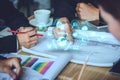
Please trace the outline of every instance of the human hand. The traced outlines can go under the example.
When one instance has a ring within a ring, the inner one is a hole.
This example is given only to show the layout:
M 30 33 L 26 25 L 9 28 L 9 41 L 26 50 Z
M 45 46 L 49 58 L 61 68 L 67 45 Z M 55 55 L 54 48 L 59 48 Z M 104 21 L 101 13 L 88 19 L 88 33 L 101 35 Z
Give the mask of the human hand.
M 99 9 L 95 7 L 91 4 L 82 3 L 78 3 L 76 7 L 76 10 L 79 18 L 82 20 L 92 21 L 99 20 Z
M 4 72 L 9 74 L 13 79 L 13 80 L 17 80 L 17 79 L 19 76 L 21 72 L 22 68 L 20 64 L 20 60 L 18 58 L 12 57 L 14 58 L 3 59 L 5 60 L 0 60 L 0 72 Z M 15 68 L 16 69 L 16 73 L 12 71 L 12 68 Z
M 18 41 L 19 43 L 19 47 L 23 46 L 27 48 L 29 48 L 35 45 L 38 41 L 38 36 L 35 36 L 35 35 L 37 32 L 35 28 L 31 27 L 20 27 L 19 31 L 22 32 L 27 32 L 24 34 L 17 34 Z
M 58 38 L 63 36 L 66 35 L 66 39 L 70 41 L 69 42 L 73 44 L 72 31 L 71 26 L 69 20 L 65 17 L 63 17 L 59 19 L 58 22 L 60 22 L 64 24 L 63 28 L 62 26 L 57 26 L 54 28 L 53 29 L 53 33 L 55 37 L 55 38 L 59 39 Z

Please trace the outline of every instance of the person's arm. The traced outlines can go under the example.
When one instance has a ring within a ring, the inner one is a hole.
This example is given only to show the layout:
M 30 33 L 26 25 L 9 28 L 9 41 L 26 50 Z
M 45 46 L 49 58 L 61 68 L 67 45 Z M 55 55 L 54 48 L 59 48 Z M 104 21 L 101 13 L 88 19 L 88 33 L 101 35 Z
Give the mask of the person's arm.
M 82 11 L 80 12 L 78 9 L 77 11 L 79 15 L 80 18 L 84 20 L 90 20 L 90 21 L 94 20 L 98 20 L 99 22 L 99 26 L 106 25 L 106 24 L 103 20 L 99 14 L 98 3 L 98 1 L 96 0 L 80 0 L 80 2 L 78 2 L 78 5 L 76 7 L 77 10 L 78 8 Z M 79 5 L 80 7 L 79 3 L 80 5 L 82 2 L 81 9 L 80 9 Z M 90 6 L 91 3 L 92 6 Z M 87 12 L 87 16 L 86 14 Z M 84 4 L 83 5 L 83 3 L 84 3 Z M 86 5 L 87 4 L 89 5 Z
M 27 19 L 23 14 L 24 13 L 19 12 L 16 8 L 14 8 L 13 4 L 8 0 L 1 0 L 0 5 L 0 19 L 4 20 L 6 25 L 2 28 L 0 28 L 0 31 L 5 28 L 8 27 L 9 27 L 13 30 L 18 30 L 21 26 L 25 27 L 29 27 L 29 23 Z M 18 48 L 17 47 L 17 42 L 18 37 L 20 36 L 15 37 L 17 36 L 15 35 L 10 35 L 12 36 L 8 36 L 0 38 L 0 53 L 3 52 L 16 52 Z M 25 44 L 24 43 L 25 47 L 27 45 L 27 47 L 32 47 L 30 46 L 36 44 L 37 40 L 37 37 L 36 36 L 32 36 L 34 35 L 36 30 L 35 29 L 31 29 L 33 30 L 31 31 L 27 34 L 28 33 L 24 34 L 29 37 L 27 39 L 22 37 L 21 36 L 22 40 L 19 40 L 18 39 L 18 45 L 21 45 L 22 47 L 23 44 L 19 43 L 23 41 L 24 42 L 28 44 Z M 29 28 L 25 28 L 25 30 L 27 30 L 28 32 Z M 31 41 L 35 41 L 32 43 L 31 42 Z M 22 30 L 23 32 L 24 30 L 24 29 Z M 23 35 L 22 33 L 21 35 Z M 29 44 L 30 42 L 31 44 Z
M 92 3 L 78 3 L 76 7 L 76 9 L 78 16 L 80 19 L 81 20 L 94 21 L 98 21 L 99 19 L 99 9 L 91 4 Z
M 6 57 L 0 56 L 0 60 L 8 59 Z
M 17 50 L 17 42 L 16 35 L 10 35 L 12 36 L 8 36 L 0 38 L 0 53 L 5 53 L 12 52 L 16 52 Z
M 73 42 L 72 32 L 71 25 L 69 21 L 66 17 L 62 17 L 64 18 L 60 18 L 57 23 L 56 25 L 57 26 L 52 29 L 54 30 L 52 30 L 55 37 L 57 39 L 61 37 L 65 37 L 64 35 L 66 35 L 66 39 L 72 44 L 73 44 L 74 40 Z M 58 34 L 60 33 L 65 33 L 63 34 Z M 62 26 L 61 27 L 61 25 L 62 25 Z
M 10 52 L 15 52 L 20 48 L 22 47 L 20 46 L 23 46 L 27 48 L 29 48 L 35 45 L 38 41 L 38 36 L 35 35 L 37 31 L 35 31 L 37 30 L 31 27 L 20 27 L 19 31 L 22 32 L 26 32 L 24 34 L 20 34 L 12 35 L 0 38 L 0 45 L 1 43 L 0 48 L 0 53 L 4 53 L 2 52 L 6 53 L 5 52 L 9 53 Z
M 60 32 L 56 30 L 59 28 L 57 28 L 58 26 L 57 27 L 56 24 L 58 22 L 64 22 L 68 24 L 65 29 L 65 33 L 69 34 L 65 37 L 72 43 L 73 43 L 73 39 L 71 33 L 72 35 L 72 31 L 71 26 L 70 24 L 71 20 L 75 19 L 75 11 L 76 1 L 72 0 L 59 0 L 61 1 L 55 0 L 51 0 L 52 4 L 51 2 L 52 6 L 53 10 L 54 8 L 53 19 L 54 17 L 53 26 L 56 26 L 55 28 L 53 29 L 53 33 L 55 33 L 57 32 L 55 31 Z M 55 37 L 60 35 L 58 35 L 58 34 L 54 34 Z M 57 18 L 59 20 L 56 21 Z
M 0 3 L 0 18 L 4 20 L 7 26 L 11 27 L 10 28 L 15 30 L 22 26 L 28 26 L 29 24 L 28 20 L 27 19 L 24 15 L 24 14 L 20 12 L 13 6 L 12 2 L 11 2 L 8 0 L 2 0 Z
M 70 21 L 75 18 L 75 5 L 74 2 L 72 0 L 60 0 L 59 2 L 58 0 L 51 0 L 51 4 L 52 6 L 51 6 L 54 9 L 53 16 L 56 19 L 56 18 L 67 17 Z M 73 4 L 72 3 L 73 3 Z M 71 5 L 72 4 L 72 5 Z

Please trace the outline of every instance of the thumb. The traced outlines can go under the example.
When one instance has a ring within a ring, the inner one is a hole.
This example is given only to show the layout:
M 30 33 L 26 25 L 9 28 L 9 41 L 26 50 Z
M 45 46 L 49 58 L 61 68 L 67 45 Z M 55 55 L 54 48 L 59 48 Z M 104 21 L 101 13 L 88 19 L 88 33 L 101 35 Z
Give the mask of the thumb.
M 24 28 L 25 27 L 20 27 L 19 30 L 23 30 Z

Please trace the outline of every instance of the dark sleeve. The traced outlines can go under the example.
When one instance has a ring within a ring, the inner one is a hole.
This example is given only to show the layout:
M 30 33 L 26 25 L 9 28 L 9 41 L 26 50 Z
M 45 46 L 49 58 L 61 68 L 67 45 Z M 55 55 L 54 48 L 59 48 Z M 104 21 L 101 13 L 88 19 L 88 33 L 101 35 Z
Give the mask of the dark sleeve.
M 0 56 L 0 60 L 7 59 L 6 57 Z
M 70 20 L 74 19 L 75 17 L 75 6 L 76 4 L 71 0 L 59 0 L 61 1 L 55 0 L 51 0 L 51 7 L 52 7 L 54 12 L 53 13 L 53 17 L 56 18 L 66 17 Z M 72 3 L 74 4 L 71 4 Z
M 16 35 L 12 35 L 8 36 L 5 37 L 1 38 L 0 39 L 0 53 L 6 53 L 13 52 L 17 52 L 17 42 Z
M 67 17 L 70 21 L 76 18 L 75 17 L 76 10 L 75 10 L 77 3 L 82 2 L 86 3 L 90 3 L 97 7 L 96 0 L 59 0 L 61 1 L 55 0 L 51 0 L 51 7 L 52 7 L 54 12 L 53 15 L 54 18 Z
M 1 0 L 0 3 L 0 18 L 4 20 L 7 26 L 8 26 L 12 29 L 16 30 L 17 29 L 21 26 L 28 26 L 29 24 L 28 20 L 27 19 L 24 15 L 24 14 L 20 12 L 15 8 L 14 7 L 12 3 L 8 0 Z
M 63 17 L 67 17 L 70 21 L 76 18 L 75 17 L 76 10 L 75 10 L 77 3 L 81 2 L 86 3 L 90 3 L 96 7 L 97 7 L 97 0 L 59 0 L 61 1 L 55 0 L 51 0 L 51 8 L 52 6 L 54 13 L 53 11 L 53 15 L 54 19 Z M 104 24 L 104 22 L 101 18 L 100 16 L 100 22 L 103 22 L 101 23 L 100 24 L 100 25 Z

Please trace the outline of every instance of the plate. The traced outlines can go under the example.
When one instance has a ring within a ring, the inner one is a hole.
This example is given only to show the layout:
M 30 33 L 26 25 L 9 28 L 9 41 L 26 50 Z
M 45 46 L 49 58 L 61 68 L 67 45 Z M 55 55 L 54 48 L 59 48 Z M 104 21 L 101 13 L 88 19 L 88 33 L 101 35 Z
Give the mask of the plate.
M 33 26 L 37 26 L 35 27 L 41 26 L 46 27 L 52 25 L 53 19 L 50 19 L 48 23 L 49 24 L 44 25 L 39 23 L 39 25 L 36 21 L 35 18 L 31 20 L 30 19 L 29 24 L 31 24 Z

